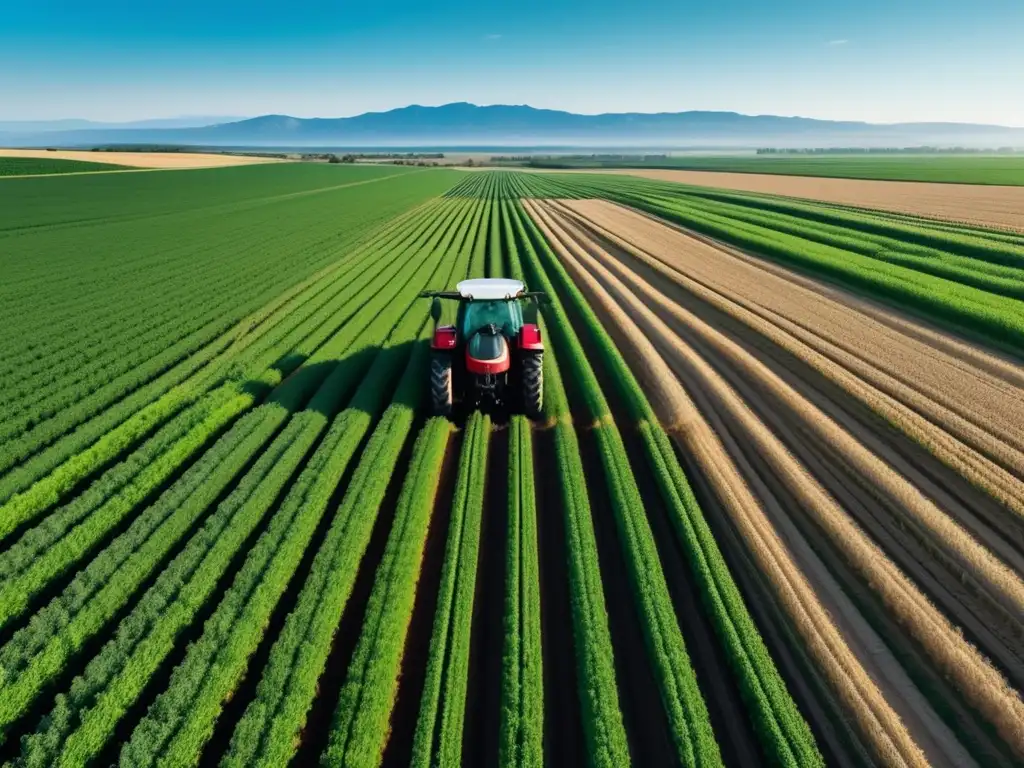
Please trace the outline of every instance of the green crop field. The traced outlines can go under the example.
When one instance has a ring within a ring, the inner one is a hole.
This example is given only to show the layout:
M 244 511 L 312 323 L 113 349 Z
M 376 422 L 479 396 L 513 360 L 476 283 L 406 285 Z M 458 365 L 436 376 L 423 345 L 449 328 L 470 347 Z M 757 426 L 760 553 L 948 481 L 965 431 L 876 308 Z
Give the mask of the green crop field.
M 94 171 L 102 171 L 125 170 L 127 167 L 107 163 L 73 160 L 41 158 L 15 157 L 6 157 L 0 156 L 0 177 L 78 173 Z
M 297 164 L 153 173 L 65 176 L 0 183 L 0 765 L 23 766 L 504 766 L 924 765 L 933 759 L 1009 767 L 1024 757 L 1021 538 L 1023 534 L 1024 236 L 899 215 L 615 176 Z M 451 290 L 466 277 L 514 277 L 546 297 L 524 309 L 544 340 L 544 413 L 459 409 L 448 419 L 429 408 L 432 324 L 422 290 Z
M 680 156 L 645 160 L 637 159 L 608 160 L 564 157 L 538 160 L 528 164 L 542 167 L 583 168 L 642 168 L 829 177 L 840 178 L 1024 186 L 1024 155 L 951 155 L 887 154 L 879 156 L 847 155 L 832 155 L 809 157 L 800 155 L 784 156 Z

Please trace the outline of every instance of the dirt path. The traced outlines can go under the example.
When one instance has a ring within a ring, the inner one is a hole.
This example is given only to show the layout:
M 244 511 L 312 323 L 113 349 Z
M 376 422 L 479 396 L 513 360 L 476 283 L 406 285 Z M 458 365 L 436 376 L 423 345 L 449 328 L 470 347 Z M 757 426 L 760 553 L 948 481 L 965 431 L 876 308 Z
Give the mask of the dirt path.
M 119 165 L 135 168 L 158 169 L 176 169 L 220 167 L 283 162 L 276 158 L 271 158 L 208 153 L 112 152 L 73 151 L 65 150 L 54 151 L 26 149 L 0 149 L 0 157 L 34 158 L 60 160 L 71 160 Z
M 786 548 L 756 557 L 781 597 L 799 581 L 814 592 L 786 608 L 810 649 L 877 755 L 908 764 L 916 762 L 915 741 L 930 761 L 960 764 L 958 736 L 990 764 L 1005 759 L 1005 746 L 990 745 L 967 709 L 950 703 L 959 736 L 939 720 L 901 666 L 932 687 L 944 685 L 940 677 L 929 677 L 931 665 L 953 678 L 956 689 L 998 726 L 1005 741 L 1022 748 L 1020 700 L 999 674 L 956 633 L 943 614 L 950 615 L 1015 679 L 1021 677 L 1019 526 L 991 526 L 976 515 L 975 503 L 986 496 L 917 444 L 896 432 L 872 409 L 874 387 L 825 353 L 889 376 L 914 397 L 932 402 L 932 416 L 946 413 L 934 403 L 949 388 L 971 381 L 958 417 L 995 440 L 1005 459 L 1020 451 L 1013 421 L 1019 387 L 952 356 L 943 344 L 929 344 L 914 336 L 899 340 L 895 328 L 756 267 L 756 262 L 724 253 L 637 214 L 595 200 L 533 207 L 573 274 L 619 330 L 625 350 L 631 347 L 660 413 L 713 479 L 711 483 L 749 546 L 758 551 L 743 516 L 759 516 L 763 543 L 780 534 Z M 878 603 L 924 651 L 928 661 L 894 658 L 862 615 Z M 960 451 L 1021 499 L 1018 479 L 956 440 Z M 830 572 L 837 570 L 872 587 L 852 605 Z M 918 414 L 917 426 L 941 436 L 945 430 L 891 394 L 883 403 L 893 412 Z M 987 513 L 994 521 L 1015 519 L 1013 512 L 989 499 Z M 834 549 L 839 561 L 821 564 L 828 548 Z M 879 364 L 880 350 L 899 352 Z M 818 341 L 843 340 L 824 350 Z M 654 373 L 653 361 L 662 360 L 662 374 Z M 793 581 L 784 588 L 779 568 Z
M 846 179 L 701 171 L 624 169 L 611 170 L 603 169 L 595 172 L 630 175 L 671 182 L 740 191 L 772 194 L 909 214 L 975 225 L 1024 231 L 1024 187 Z

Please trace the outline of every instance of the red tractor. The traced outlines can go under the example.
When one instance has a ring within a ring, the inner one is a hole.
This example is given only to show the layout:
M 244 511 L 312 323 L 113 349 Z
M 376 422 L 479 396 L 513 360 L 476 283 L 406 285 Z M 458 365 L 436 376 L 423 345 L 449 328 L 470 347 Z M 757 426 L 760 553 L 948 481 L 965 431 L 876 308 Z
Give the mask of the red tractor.
M 543 402 L 543 346 L 540 330 L 536 324 L 524 322 L 522 300 L 539 300 L 544 294 L 526 291 L 522 281 L 507 279 L 472 279 L 459 282 L 456 291 L 425 291 L 420 296 L 433 298 L 431 313 L 435 326 L 431 347 L 430 385 L 433 414 L 449 416 L 457 402 L 463 402 L 471 407 L 492 406 L 509 410 L 519 409 L 532 419 L 540 415 Z M 442 314 L 441 298 L 459 301 L 455 325 L 438 325 Z

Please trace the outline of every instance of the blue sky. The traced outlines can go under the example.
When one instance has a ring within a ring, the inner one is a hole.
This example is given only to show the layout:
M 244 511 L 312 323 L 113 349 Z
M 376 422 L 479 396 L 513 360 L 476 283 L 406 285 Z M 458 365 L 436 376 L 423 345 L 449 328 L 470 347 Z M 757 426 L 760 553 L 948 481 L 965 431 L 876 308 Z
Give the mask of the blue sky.
M 718 110 L 888 122 L 916 120 L 974 121 L 1024 126 L 1024 0 L 861 0 L 837 3 L 828 0 L 574 1 L 483 3 L 455 0 L 360 3 L 318 0 L 151 0 L 7 0 L 0 29 L 0 120 L 74 118 L 123 120 L 190 115 L 253 115 L 271 113 L 332 117 L 403 106 L 458 101 L 522 104 L 581 112 Z

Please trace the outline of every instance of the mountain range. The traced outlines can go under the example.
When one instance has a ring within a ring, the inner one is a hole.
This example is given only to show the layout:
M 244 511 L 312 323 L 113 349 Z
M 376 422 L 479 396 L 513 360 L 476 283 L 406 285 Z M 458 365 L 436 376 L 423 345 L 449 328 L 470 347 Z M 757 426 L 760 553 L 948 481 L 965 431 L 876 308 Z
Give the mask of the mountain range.
M 0 122 L 0 145 L 14 147 L 38 146 L 89 147 L 111 144 L 165 144 L 214 147 L 382 147 L 531 147 L 674 148 L 833 147 L 953 146 L 974 147 L 1024 147 L 1024 128 L 958 123 L 908 123 L 886 124 L 765 115 L 750 116 L 732 112 L 689 111 L 669 113 L 615 113 L 587 115 L 520 105 L 479 106 L 465 102 L 433 107 L 414 105 L 383 112 L 373 112 L 345 118 L 300 118 L 283 115 L 267 115 L 245 119 L 223 118 L 186 118 L 118 124 L 90 123 L 86 121 Z

